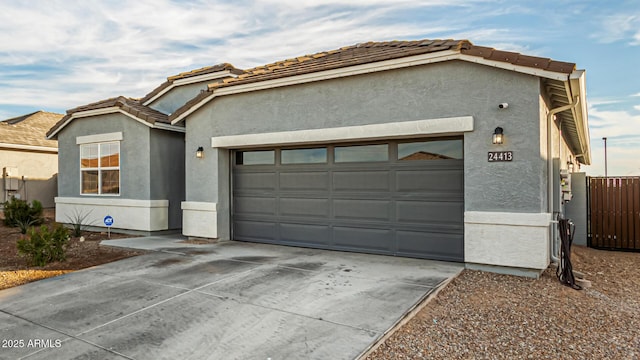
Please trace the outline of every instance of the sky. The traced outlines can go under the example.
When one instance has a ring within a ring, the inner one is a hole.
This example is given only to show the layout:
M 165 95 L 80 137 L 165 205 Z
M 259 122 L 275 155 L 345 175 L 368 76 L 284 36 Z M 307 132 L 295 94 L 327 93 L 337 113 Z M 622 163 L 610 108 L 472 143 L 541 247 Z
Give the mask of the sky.
M 248 68 L 289 58 L 369 41 L 432 39 L 467 39 L 478 45 L 574 63 L 587 72 L 587 94 L 592 155 L 592 165 L 582 167 L 590 176 L 604 176 L 604 146 L 603 137 L 607 137 L 608 176 L 640 176 L 640 1 L 636 0 L 541 0 L 535 1 L 503 0 L 318 0 L 194 1 L 180 0 L 95 1 L 89 0 L 0 0 L 0 120 L 40 110 L 63 113 L 73 107 L 116 96 L 142 97 L 166 80 L 167 76 L 228 61 L 238 68 Z

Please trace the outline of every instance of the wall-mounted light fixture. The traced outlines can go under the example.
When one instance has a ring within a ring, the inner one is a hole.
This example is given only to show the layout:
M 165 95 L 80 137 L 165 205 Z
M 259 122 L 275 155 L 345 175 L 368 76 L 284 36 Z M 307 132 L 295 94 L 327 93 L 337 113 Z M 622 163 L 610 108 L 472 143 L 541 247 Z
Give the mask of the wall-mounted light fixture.
M 496 127 L 493 134 L 492 143 L 495 144 L 503 144 L 504 137 L 503 132 L 503 128 L 499 127 Z
M 204 150 L 202 146 L 201 146 L 197 148 L 196 153 L 196 158 L 200 159 L 204 157 Z

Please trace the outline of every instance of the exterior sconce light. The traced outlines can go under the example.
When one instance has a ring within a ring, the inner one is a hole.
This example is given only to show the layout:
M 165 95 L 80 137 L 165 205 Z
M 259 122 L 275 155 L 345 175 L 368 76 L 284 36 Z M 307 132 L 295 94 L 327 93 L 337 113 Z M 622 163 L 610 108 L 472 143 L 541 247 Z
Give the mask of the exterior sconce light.
M 499 127 L 496 127 L 493 134 L 492 143 L 495 144 L 503 144 L 503 139 L 504 137 L 503 132 L 503 128 Z
M 201 146 L 197 148 L 196 153 L 196 158 L 200 159 L 204 157 L 204 150 L 202 146 Z
M 569 173 L 573 173 L 574 171 L 574 165 L 571 161 L 567 162 L 568 171 Z

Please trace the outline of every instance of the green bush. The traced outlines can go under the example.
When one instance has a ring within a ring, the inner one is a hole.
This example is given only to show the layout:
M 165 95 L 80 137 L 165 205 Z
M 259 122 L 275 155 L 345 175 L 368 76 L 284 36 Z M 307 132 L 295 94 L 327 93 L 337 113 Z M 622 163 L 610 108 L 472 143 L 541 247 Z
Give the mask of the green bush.
M 23 235 L 26 231 L 29 226 L 42 224 L 43 220 L 43 209 L 42 205 L 39 201 L 35 200 L 32 201 L 31 205 L 26 201 L 12 197 L 11 200 L 4 203 L 4 213 L 5 219 L 4 221 L 6 226 L 14 227 L 19 226 Z
M 27 238 L 20 239 L 17 243 L 17 248 L 19 253 L 29 258 L 31 265 L 36 266 L 43 266 L 54 261 L 64 261 L 66 258 L 66 246 L 69 240 L 68 230 L 60 224 L 56 224 L 52 230 L 43 224 L 39 229 L 35 228 L 31 228 L 28 232 Z

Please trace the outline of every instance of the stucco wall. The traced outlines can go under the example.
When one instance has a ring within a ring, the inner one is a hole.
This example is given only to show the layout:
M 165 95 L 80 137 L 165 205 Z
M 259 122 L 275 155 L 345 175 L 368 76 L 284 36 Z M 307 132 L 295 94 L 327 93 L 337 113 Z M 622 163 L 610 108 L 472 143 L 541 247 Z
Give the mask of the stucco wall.
M 59 194 L 56 200 L 56 220 L 60 222 L 76 222 L 79 216 L 87 216 L 83 223 L 95 226 L 104 226 L 103 220 L 108 214 L 114 218 L 113 228 L 143 231 L 168 230 L 168 209 L 169 205 L 166 199 L 151 199 L 150 177 L 151 173 L 150 152 L 150 128 L 122 114 L 108 114 L 87 118 L 77 119 L 65 127 L 58 135 L 59 149 Z M 77 136 L 84 136 L 115 133 L 122 132 L 122 139 L 120 143 L 120 194 L 116 196 L 106 195 L 80 195 L 80 165 L 79 155 L 80 147 L 76 142 Z
M 41 202 L 45 208 L 49 208 L 54 206 L 54 198 L 57 194 L 57 185 L 58 159 L 57 154 L 20 150 L 0 149 L 0 177 L 2 174 L 2 170 L 6 167 L 17 168 L 17 173 L 12 174 L 11 178 L 17 180 L 18 188 L 17 194 L 19 194 L 20 198 L 29 201 L 37 200 Z M 0 185 L 1 194 L 0 201 L 4 201 L 8 200 L 5 190 L 5 185 L 2 178 Z M 23 175 L 26 180 L 23 182 Z
M 152 108 L 166 114 L 170 114 L 196 96 L 202 90 L 206 90 L 209 82 L 207 82 L 184 85 L 173 88 L 149 105 Z
M 184 134 L 165 130 L 151 129 L 150 148 L 150 195 L 152 199 L 165 199 L 169 200 L 169 229 L 177 229 L 182 227 L 182 218 L 181 203 L 184 199 L 185 195 L 185 172 L 184 161 L 185 157 L 184 144 Z
M 186 120 L 188 131 L 186 142 L 188 152 L 210 144 L 212 136 L 322 128 L 463 116 L 474 116 L 474 131 L 465 134 L 465 209 L 475 211 L 544 212 L 542 196 L 547 182 L 542 181 L 546 163 L 540 153 L 540 122 L 539 78 L 485 66 L 458 61 L 443 63 L 261 91 L 217 98 Z M 187 201 L 218 202 L 229 198 L 228 187 L 222 187 L 217 181 L 229 178 L 228 167 L 220 166 L 221 162 L 228 162 L 229 151 L 221 150 L 201 160 L 187 158 Z M 491 150 L 513 150 L 515 161 L 506 163 L 487 163 L 487 153 Z M 506 143 L 500 146 L 491 145 L 491 136 L 496 126 L 504 127 Z M 498 103 L 509 102 L 509 108 L 500 111 Z M 219 206 L 218 212 L 229 212 Z
M 60 197 L 106 197 L 104 196 L 80 195 L 80 170 L 79 153 L 80 147 L 76 143 L 76 137 L 80 136 L 118 132 L 123 132 L 123 138 L 121 145 L 120 172 L 121 178 L 119 198 L 151 200 L 150 181 L 150 142 L 149 127 L 121 114 L 108 114 L 87 118 L 83 118 L 73 121 L 58 134 L 59 156 L 58 192 Z

